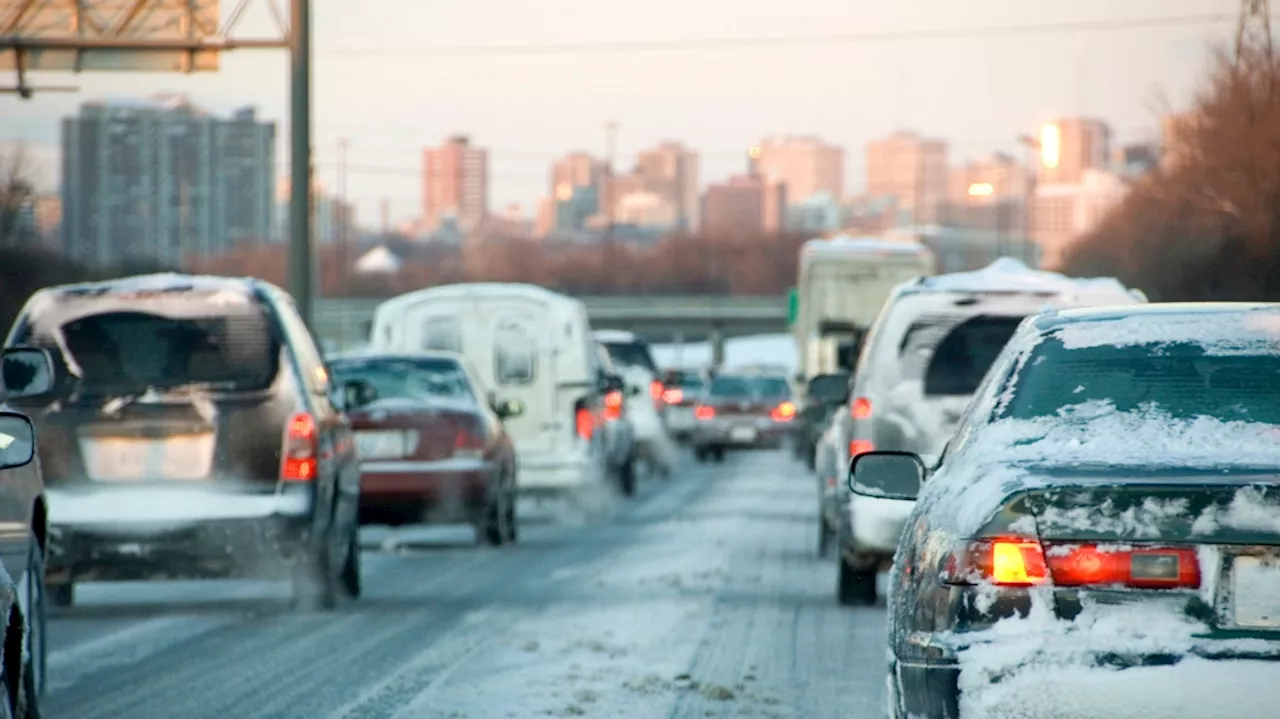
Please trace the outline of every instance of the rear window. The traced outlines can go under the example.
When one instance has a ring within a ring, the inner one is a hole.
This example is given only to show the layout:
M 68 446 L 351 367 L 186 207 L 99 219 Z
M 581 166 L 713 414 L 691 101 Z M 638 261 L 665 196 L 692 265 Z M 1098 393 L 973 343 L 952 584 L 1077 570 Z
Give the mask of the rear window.
M 1023 319 L 1019 316 L 970 315 L 923 318 L 912 325 L 904 337 L 900 347 L 905 376 L 922 378 L 924 396 L 963 396 L 973 394 L 992 365 Z
M 716 378 L 712 383 L 709 392 L 712 396 L 748 397 L 752 396 L 754 392 L 751 382 L 744 378 L 738 377 L 728 377 L 722 376 Z
M 357 379 L 367 382 L 375 389 L 378 398 L 439 399 L 475 403 L 476 399 L 464 370 L 457 362 L 449 359 L 439 358 L 364 357 L 360 358 L 344 358 L 333 360 L 329 366 L 338 384 Z
M 763 377 L 761 378 L 756 378 L 753 383 L 759 397 L 763 399 L 785 399 L 791 397 L 791 389 L 789 383 L 785 378 L 775 377 Z
M 618 367 L 639 367 L 650 371 L 656 376 L 658 372 L 657 367 L 651 356 L 647 343 L 639 342 L 604 342 L 603 345 L 608 352 L 614 365 Z
M 825 375 L 816 377 L 810 381 L 808 388 L 808 395 L 815 400 L 824 401 L 837 401 L 843 399 L 848 391 L 850 376 L 841 374 L 839 375 Z
M 497 317 L 495 321 L 493 345 L 494 355 L 494 379 L 498 385 L 522 385 L 531 384 L 535 381 L 538 369 L 537 356 L 538 352 L 535 328 L 536 322 L 532 315 L 512 314 Z
M 1062 409 L 1089 403 L 1106 403 L 1119 412 L 1129 413 L 1159 411 L 1180 420 L 1206 416 L 1225 421 L 1245 421 L 1280 425 L 1280 355 L 1249 355 L 1206 356 L 1199 344 L 1154 344 L 1119 347 L 1109 346 L 1066 349 L 1058 338 L 1050 337 L 1038 345 L 1016 378 L 1010 400 L 1002 411 L 1002 416 L 1026 419 L 1056 416 Z
M 79 390 L 86 394 L 141 391 L 149 387 L 160 389 L 190 385 L 205 385 L 229 391 L 251 391 L 269 388 L 277 373 L 281 347 L 265 313 L 259 310 L 206 317 L 175 317 L 139 312 L 122 311 L 83 316 L 60 327 L 71 362 L 80 368 Z
M 423 319 L 421 349 L 431 351 L 462 352 L 462 344 L 461 327 L 457 318 L 452 316 L 430 316 Z

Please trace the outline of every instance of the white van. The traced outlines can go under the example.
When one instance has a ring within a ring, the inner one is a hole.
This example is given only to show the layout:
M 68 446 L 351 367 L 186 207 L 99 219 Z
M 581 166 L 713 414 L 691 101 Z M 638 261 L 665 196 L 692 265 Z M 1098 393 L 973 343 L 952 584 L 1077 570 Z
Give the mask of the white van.
M 571 494 L 603 481 L 605 461 L 595 428 L 601 397 L 602 374 L 583 302 L 533 285 L 509 283 L 463 283 L 418 290 L 387 300 L 376 309 L 371 329 L 370 352 L 453 351 L 468 357 L 486 386 L 503 399 L 518 399 L 527 408 L 524 414 L 507 422 L 507 428 L 517 448 L 518 487 L 522 494 Z

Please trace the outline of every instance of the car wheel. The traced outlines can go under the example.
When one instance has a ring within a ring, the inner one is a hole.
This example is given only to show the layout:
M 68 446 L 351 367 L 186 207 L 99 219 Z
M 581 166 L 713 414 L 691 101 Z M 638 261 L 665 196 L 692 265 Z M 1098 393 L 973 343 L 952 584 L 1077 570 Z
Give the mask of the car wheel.
M 507 508 L 509 496 L 505 486 L 501 485 L 493 495 L 493 499 L 485 511 L 478 534 L 487 545 L 494 546 L 500 546 L 505 543 L 509 535 L 507 524 L 510 516 Z
M 722 463 L 725 458 L 725 449 L 722 447 L 717 447 L 712 450 L 712 454 L 713 458 L 716 463 Z
M 341 574 L 341 583 L 344 593 L 351 598 L 359 598 L 362 592 L 361 555 L 358 527 L 353 527 L 349 541 L 349 547 L 347 553 L 347 558 Z
M 27 570 L 18 585 L 19 599 L 25 621 L 24 647 L 21 682 L 12 703 L 14 716 L 20 719 L 37 719 L 40 715 L 39 700 L 44 691 L 47 663 L 46 628 L 46 597 L 44 581 L 43 549 L 33 536 L 30 542 L 29 556 Z
M 838 561 L 839 570 L 837 596 L 839 604 L 846 606 L 873 606 L 876 602 L 876 573 L 874 569 L 869 571 L 852 569 L 843 558 Z
M 695 447 L 694 452 L 695 458 L 698 462 L 703 463 L 707 462 L 708 457 L 708 453 L 706 449 L 702 447 Z
M 506 506 L 507 518 L 506 526 L 507 530 L 507 541 L 513 544 L 518 541 L 518 494 L 516 490 L 516 481 L 514 476 L 508 478 L 507 487 L 507 502 Z
M 620 488 L 624 496 L 631 497 L 635 495 L 637 486 L 636 459 L 633 457 L 628 459 L 618 471 Z
M 75 586 L 73 582 L 67 582 L 58 584 L 46 585 L 46 598 L 49 604 L 56 608 L 69 608 L 74 604 L 75 594 Z
M 291 569 L 291 576 L 294 604 L 306 610 L 321 610 L 335 608 L 337 601 L 336 583 L 333 570 L 331 554 L 327 547 L 315 550 L 298 560 Z

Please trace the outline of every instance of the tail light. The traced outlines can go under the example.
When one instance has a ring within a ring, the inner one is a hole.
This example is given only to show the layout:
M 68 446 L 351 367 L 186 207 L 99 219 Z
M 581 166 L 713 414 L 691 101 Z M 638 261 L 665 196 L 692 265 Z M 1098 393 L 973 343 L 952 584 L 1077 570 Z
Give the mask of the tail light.
M 453 453 L 454 458 L 478 458 L 483 457 L 487 444 L 483 435 L 468 428 L 461 428 L 456 435 Z
M 660 380 L 655 379 L 651 381 L 649 388 L 651 396 L 655 401 L 661 401 L 663 397 L 664 387 Z
M 580 406 L 575 411 L 575 428 L 578 436 L 584 440 L 590 440 L 594 432 L 594 418 L 589 408 Z
M 284 481 L 312 481 L 316 479 L 318 467 L 318 431 L 314 418 L 307 412 L 293 414 L 286 427 L 283 446 L 281 476 Z
M 710 420 L 715 418 L 716 414 L 715 408 L 707 405 L 700 405 L 695 408 L 695 417 L 699 420 Z
M 775 421 L 790 421 L 796 416 L 796 407 L 794 403 L 790 401 L 784 401 L 771 411 L 770 417 Z
M 608 421 L 614 421 L 620 419 L 623 406 L 623 393 L 619 390 L 614 390 L 607 393 L 604 397 L 604 418 Z
M 1064 587 L 1101 586 L 1121 586 L 1139 589 L 1194 589 L 1200 587 L 1201 577 L 1197 554 L 1193 548 L 1155 547 L 1138 547 L 1131 545 L 1041 543 L 1035 539 L 1012 537 L 968 542 L 948 557 L 943 573 L 943 582 L 956 585 L 971 585 L 983 582 L 1004 586 L 1031 586 L 1049 583 Z
M 850 441 L 849 446 L 849 457 L 852 458 L 861 454 L 874 451 L 874 445 L 870 440 L 860 439 L 855 439 Z
M 664 390 L 662 397 L 663 401 L 668 404 L 678 404 L 682 402 L 684 398 L 682 389 L 678 388 Z
M 855 399 L 850 408 L 851 418 L 856 420 L 861 419 L 866 419 L 871 416 L 872 406 L 870 399 L 866 397 L 859 397 Z

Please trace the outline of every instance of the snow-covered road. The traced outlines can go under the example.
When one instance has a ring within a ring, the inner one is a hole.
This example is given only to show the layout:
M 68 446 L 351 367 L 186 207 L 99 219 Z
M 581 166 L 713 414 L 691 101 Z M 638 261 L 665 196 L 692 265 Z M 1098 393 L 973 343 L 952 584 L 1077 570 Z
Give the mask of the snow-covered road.
M 467 529 L 396 532 L 407 544 L 388 548 L 386 532 L 368 531 L 364 567 L 365 597 L 329 614 L 294 613 L 286 607 L 284 586 L 242 582 L 84 585 L 75 608 L 50 619 L 49 691 L 43 708 L 51 719 L 218 717 L 358 718 L 645 717 L 883 717 L 884 610 L 838 608 L 834 600 L 835 562 L 815 558 L 815 482 L 786 452 L 731 454 L 723 465 L 698 465 L 685 457 L 671 482 L 649 481 L 636 500 L 620 504 L 609 519 L 583 526 L 545 524 L 522 527 L 521 545 L 510 549 L 473 548 Z

